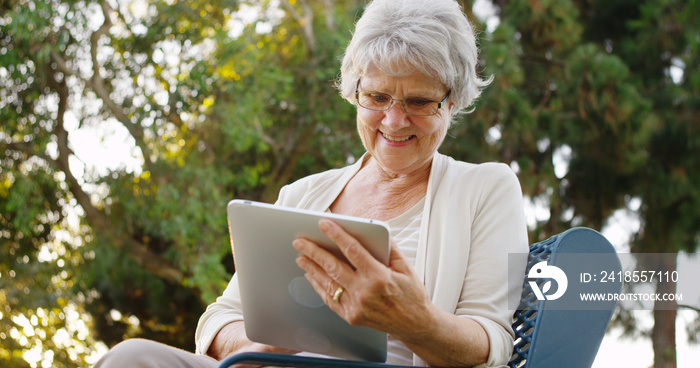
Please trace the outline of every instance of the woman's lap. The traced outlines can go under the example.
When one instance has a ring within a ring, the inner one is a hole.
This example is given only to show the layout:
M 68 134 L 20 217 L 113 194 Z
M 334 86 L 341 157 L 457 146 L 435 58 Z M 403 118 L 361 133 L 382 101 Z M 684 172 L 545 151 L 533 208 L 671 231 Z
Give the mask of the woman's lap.
M 115 346 L 97 362 L 94 368 L 122 368 L 126 367 L 135 368 L 213 368 L 218 362 L 214 359 L 207 356 L 195 354 L 154 341 L 142 339 L 130 339 L 120 343 Z

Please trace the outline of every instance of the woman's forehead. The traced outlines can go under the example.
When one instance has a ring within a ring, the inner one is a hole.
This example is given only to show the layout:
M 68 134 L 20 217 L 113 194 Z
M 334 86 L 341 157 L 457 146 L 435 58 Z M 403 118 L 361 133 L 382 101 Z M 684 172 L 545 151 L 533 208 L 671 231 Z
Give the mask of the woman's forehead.
M 369 89 L 384 92 L 422 93 L 422 94 L 429 93 L 438 95 L 443 93 L 446 89 L 440 80 L 435 77 L 426 75 L 415 68 L 407 71 L 399 75 L 391 75 L 387 74 L 375 67 L 371 67 L 367 71 L 361 78 L 361 85 L 363 89 Z

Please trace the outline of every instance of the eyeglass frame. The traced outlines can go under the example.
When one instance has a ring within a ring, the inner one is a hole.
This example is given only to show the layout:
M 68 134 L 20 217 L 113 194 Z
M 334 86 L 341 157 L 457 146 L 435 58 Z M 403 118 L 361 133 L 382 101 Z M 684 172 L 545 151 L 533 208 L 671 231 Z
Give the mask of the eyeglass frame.
M 405 103 L 405 99 L 396 99 L 392 96 L 386 93 L 378 92 L 373 92 L 375 93 L 384 95 L 388 96 L 391 100 L 389 105 L 385 110 L 381 110 L 370 108 L 360 104 L 359 95 L 360 91 L 359 88 L 361 79 L 358 80 L 356 87 L 355 95 L 356 101 L 358 105 L 369 110 L 376 111 L 388 111 L 394 104 L 394 102 L 399 101 L 401 102 L 401 106 L 403 110 L 407 115 L 416 116 L 433 116 L 437 114 L 439 109 L 440 110 L 451 93 L 451 90 L 448 91 L 441 101 L 437 101 L 425 98 L 427 100 L 430 102 L 437 102 L 438 104 L 436 111 L 434 113 L 426 115 L 420 115 L 411 113 L 407 111 Z

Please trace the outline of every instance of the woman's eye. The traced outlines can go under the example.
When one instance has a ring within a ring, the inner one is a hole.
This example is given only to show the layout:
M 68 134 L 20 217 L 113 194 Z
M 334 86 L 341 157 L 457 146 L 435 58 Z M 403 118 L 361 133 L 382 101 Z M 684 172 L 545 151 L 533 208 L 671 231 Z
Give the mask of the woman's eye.
M 374 103 L 385 103 L 389 101 L 390 101 L 390 97 L 384 94 L 378 94 L 374 93 L 376 94 L 371 94 L 370 97 Z
M 424 107 L 428 105 L 433 101 L 425 99 L 417 98 L 411 98 L 406 100 L 406 104 L 415 107 Z

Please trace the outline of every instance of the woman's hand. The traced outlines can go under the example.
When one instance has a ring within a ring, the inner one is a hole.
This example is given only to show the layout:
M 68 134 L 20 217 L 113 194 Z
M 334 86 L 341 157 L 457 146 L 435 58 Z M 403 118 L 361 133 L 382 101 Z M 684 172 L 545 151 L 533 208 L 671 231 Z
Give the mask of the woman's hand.
M 235 321 L 226 325 L 221 329 L 212 342 L 207 353 L 210 356 L 219 361 L 231 355 L 246 352 L 258 352 L 271 353 L 294 354 L 299 352 L 292 350 L 254 342 L 249 340 L 246 335 L 243 321 Z M 233 365 L 234 368 L 254 368 L 261 367 L 260 365 L 242 364 Z
M 421 335 L 421 323 L 430 323 L 426 319 L 432 315 L 432 305 L 425 290 L 408 261 L 402 255 L 396 245 L 392 243 L 390 254 L 390 264 L 386 266 L 374 258 L 358 241 L 335 222 L 323 219 L 319 224 L 320 229 L 333 241 L 338 245 L 350 264 L 344 262 L 311 241 L 301 238 L 294 241 L 294 246 L 301 254 L 297 260 L 298 265 L 307 272 L 306 277 L 328 306 L 351 325 L 361 325 L 387 332 L 398 338 Z M 335 293 L 339 293 L 338 297 L 334 300 Z
M 431 301 L 424 287 L 411 266 L 395 244 L 391 245 L 389 266 L 385 265 L 377 260 L 352 236 L 331 220 L 323 220 L 318 224 L 322 232 L 338 245 L 349 263 L 344 262 L 313 242 L 303 238 L 295 239 L 293 246 L 301 253 L 296 262 L 306 273 L 306 278 L 328 306 L 351 325 L 362 325 L 386 332 L 401 341 L 430 366 L 473 366 L 485 362 L 489 354 L 488 336 L 480 324 L 469 318 L 461 318 L 438 309 Z

